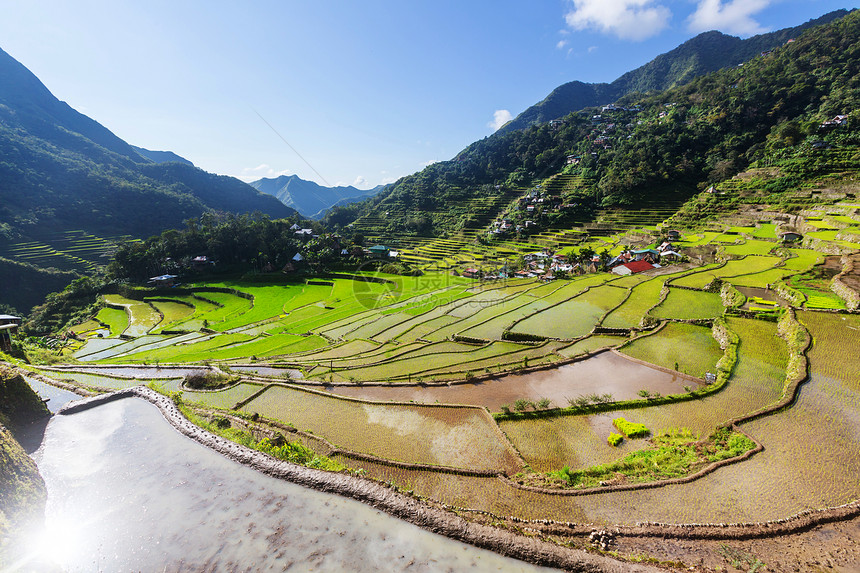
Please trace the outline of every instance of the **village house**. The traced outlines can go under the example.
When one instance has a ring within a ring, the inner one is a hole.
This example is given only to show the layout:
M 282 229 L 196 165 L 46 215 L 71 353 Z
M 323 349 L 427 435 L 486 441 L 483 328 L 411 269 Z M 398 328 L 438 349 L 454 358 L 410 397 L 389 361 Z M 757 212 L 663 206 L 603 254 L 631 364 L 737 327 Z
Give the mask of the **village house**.
M 802 234 L 792 231 L 787 231 L 779 234 L 779 238 L 781 242 L 786 243 L 796 243 L 801 241 L 803 237 Z
M 643 249 L 632 251 L 635 261 L 646 261 L 652 263 L 656 262 L 660 255 L 660 251 L 653 249 Z
M 677 261 L 683 257 L 682 253 L 669 249 L 660 252 L 660 262 L 673 262 Z
M 848 115 L 836 115 L 833 119 L 827 120 L 820 124 L 819 129 L 824 130 L 831 129 L 842 126 L 847 125 L 848 121 Z
M 612 273 L 624 276 L 625 275 L 633 274 L 654 268 L 656 267 L 648 262 L 643 260 L 639 260 L 615 266 L 611 271 Z
M 374 258 L 383 259 L 388 257 L 390 249 L 383 245 L 374 245 L 368 249 L 369 254 Z
M 20 317 L 4 314 L 0 314 L 0 351 L 7 352 L 11 352 L 11 335 L 16 332 L 22 321 Z
M 151 277 L 147 282 L 148 286 L 161 287 L 172 287 L 178 284 L 178 275 L 164 274 L 166 275 L 155 276 L 157 277 Z
M 197 256 L 192 259 L 191 265 L 194 270 L 200 271 L 204 270 L 208 267 L 214 266 L 215 262 L 211 260 L 206 256 Z

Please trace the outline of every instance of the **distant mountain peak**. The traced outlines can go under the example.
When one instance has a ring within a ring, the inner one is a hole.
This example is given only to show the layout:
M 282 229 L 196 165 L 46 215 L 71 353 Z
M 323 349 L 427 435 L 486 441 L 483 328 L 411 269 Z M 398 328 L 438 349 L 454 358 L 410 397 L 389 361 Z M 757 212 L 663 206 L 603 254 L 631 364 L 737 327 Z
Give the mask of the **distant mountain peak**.
M 320 219 L 328 209 L 335 205 L 342 205 L 359 201 L 374 195 L 383 189 L 385 185 L 380 185 L 368 190 L 362 190 L 352 186 L 325 187 L 311 181 L 304 180 L 295 174 L 291 175 L 282 175 L 276 178 L 262 178 L 249 184 L 259 191 L 273 196 L 286 205 L 295 209 L 304 216 L 314 219 Z

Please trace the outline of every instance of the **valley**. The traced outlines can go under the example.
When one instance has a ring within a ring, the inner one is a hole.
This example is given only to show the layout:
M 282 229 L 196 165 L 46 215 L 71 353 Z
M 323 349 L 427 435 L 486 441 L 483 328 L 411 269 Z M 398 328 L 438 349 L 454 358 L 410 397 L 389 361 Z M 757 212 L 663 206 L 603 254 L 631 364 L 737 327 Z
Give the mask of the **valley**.
M 177 483 L 152 509 L 157 518 L 143 527 L 113 515 L 115 528 L 134 536 L 128 543 L 95 526 L 87 542 L 115 546 L 115 567 L 184 567 L 188 542 L 191 568 L 228 568 L 259 557 L 261 567 L 343 567 L 344 553 L 360 551 L 366 571 L 377 558 L 358 533 L 364 519 L 379 555 L 408 554 L 394 518 L 502 555 L 487 555 L 408 530 L 422 570 L 434 570 L 433 548 L 450 567 L 470 567 L 481 558 L 499 567 L 658 571 L 857 570 L 860 558 L 854 539 L 860 526 L 860 156 L 860 12 L 837 11 L 804 25 L 742 40 L 710 31 L 609 84 L 568 83 L 506 125 L 445 161 L 431 161 L 420 171 L 366 191 L 351 186 L 323 187 L 290 174 L 251 183 L 205 172 L 174 153 L 135 148 L 57 99 L 24 67 L 0 50 L 0 125 L 0 379 L 11 394 L 26 393 L 26 382 L 55 401 L 37 460 L 46 478 L 48 523 L 62 511 L 83 511 L 71 499 L 96 497 L 76 475 L 75 444 L 84 443 L 89 478 L 116 498 L 114 512 L 132 512 L 150 492 L 162 491 L 161 470 Z M 15 502 L 31 494 L 37 514 L 45 495 L 35 471 L 9 433 L 10 468 L 24 466 L 27 479 L 0 489 L 0 511 L 24 521 Z M 0 566 L 28 551 L 17 526 L 0 514 Z M 159 519 L 170 521 L 171 542 L 140 563 L 134 539 L 151 537 Z M 282 547 L 302 524 L 277 516 L 283 504 L 313 517 L 292 554 Z M 58 566 L 83 571 L 93 563 L 83 552 Z M 391 515 L 378 520 L 354 499 Z M 117 479 L 129 463 L 141 475 Z
M 240 280 L 186 284 L 176 289 L 126 289 L 103 296 L 104 308 L 89 321 L 74 327 L 57 364 L 29 369 L 32 373 L 91 391 L 108 392 L 143 384 L 169 395 L 218 434 L 214 420 L 226 420 L 227 431 L 250 432 L 252 448 L 260 436 L 283 435 L 311 450 L 312 467 L 344 468 L 464 515 L 487 516 L 515 531 L 526 524 L 547 539 L 566 539 L 581 547 L 581 522 L 615 527 L 619 546 L 642 535 L 643 523 L 736 523 L 744 530 L 757 523 L 784 522 L 787 532 L 810 509 L 820 513 L 858 499 L 856 423 L 842 413 L 859 408 L 850 356 L 860 355 L 855 296 L 839 297 L 831 285 L 856 279 L 850 256 L 860 245 L 846 240 L 860 224 L 860 205 L 844 198 L 794 215 L 795 228 L 814 235 L 793 246 L 779 240 L 771 220 L 738 214 L 738 220 L 680 236 L 672 248 L 712 250 L 712 262 L 702 266 L 681 262 L 630 275 L 592 273 L 551 280 L 544 278 L 470 279 L 451 272 L 478 259 L 465 248 L 455 257 L 431 262 L 414 278 L 367 271 L 352 278 L 302 279 L 249 275 Z M 667 454 L 658 437 L 672 435 L 675 444 L 700 444 L 722 427 L 747 439 L 745 446 L 696 461 L 661 462 L 643 474 L 637 453 Z M 645 424 L 646 438 L 623 438 L 618 446 L 607 443 L 617 417 Z M 628 237 L 661 236 L 658 229 L 639 228 L 599 239 L 613 255 L 629 248 Z M 196 390 L 187 382 L 195 371 L 220 375 L 223 388 Z M 718 533 L 702 525 L 704 537 L 732 539 L 735 528 Z M 826 266 L 835 266 L 830 279 L 815 279 Z M 820 236 L 825 220 L 840 231 Z M 646 526 L 644 535 L 658 535 L 661 525 Z M 797 449 L 813 435 L 815 447 Z M 583 478 L 603 472 L 598 484 Z M 560 525 L 574 533 L 558 538 Z

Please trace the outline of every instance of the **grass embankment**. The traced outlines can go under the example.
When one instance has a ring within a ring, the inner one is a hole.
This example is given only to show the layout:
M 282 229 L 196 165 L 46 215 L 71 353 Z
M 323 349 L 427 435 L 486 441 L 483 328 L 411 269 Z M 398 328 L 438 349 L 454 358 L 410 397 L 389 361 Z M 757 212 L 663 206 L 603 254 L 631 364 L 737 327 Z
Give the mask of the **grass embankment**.
M 244 446 L 267 454 L 275 458 L 305 466 L 330 471 L 344 471 L 347 467 L 328 457 L 320 455 L 298 441 L 288 441 L 280 434 L 265 430 L 250 419 L 240 427 L 234 427 L 230 419 L 215 412 L 187 406 L 179 393 L 170 393 L 171 398 L 186 418 L 196 425 L 214 434 Z M 263 432 L 271 434 L 262 436 Z
M 693 474 L 713 463 L 738 456 L 756 447 L 755 443 L 743 434 L 722 427 L 705 440 L 700 440 L 687 429 L 669 431 L 651 439 L 651 448 L 633 452 L 614 462 L 573 471 L 567 465 L 558 471 L 541 474 L 519 474 L 514 478 L 518 483 L 529 486 L 553 489 L 584 489 L 615 485 L 645 483 L 682 477 Z
M 46 498 L 45 486 L 34 462 L 21 447 L 7 426 L 15 429 L 35 419 L 50 415 L 45 405 L 26 383 L 20 374 L 0 363 L 0 558 L 4 547 L 3 538 L 28 520 L 35 518 L 43 511 Z

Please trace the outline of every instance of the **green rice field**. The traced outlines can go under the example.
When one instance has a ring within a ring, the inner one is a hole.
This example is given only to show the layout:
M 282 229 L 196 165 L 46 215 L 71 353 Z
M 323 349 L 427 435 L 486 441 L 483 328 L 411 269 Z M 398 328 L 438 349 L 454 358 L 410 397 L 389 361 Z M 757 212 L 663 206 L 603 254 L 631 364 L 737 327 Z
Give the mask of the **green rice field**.
M 669 323 L 657 333 L 639 338 L 620 349 L 622 353 L 640 360 L 684 373 L 699 378 L 704 378 L 705 372 L 715 372 L 715 366 L 723 353 L 713 336 L 710 328 L 683 323 Z

